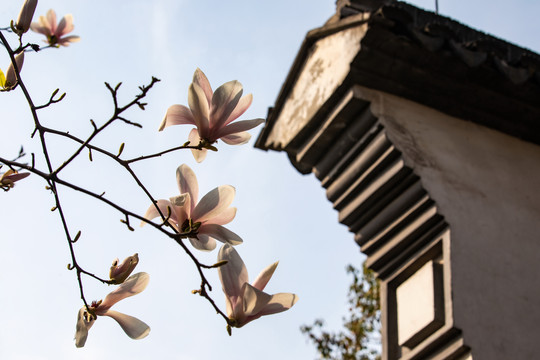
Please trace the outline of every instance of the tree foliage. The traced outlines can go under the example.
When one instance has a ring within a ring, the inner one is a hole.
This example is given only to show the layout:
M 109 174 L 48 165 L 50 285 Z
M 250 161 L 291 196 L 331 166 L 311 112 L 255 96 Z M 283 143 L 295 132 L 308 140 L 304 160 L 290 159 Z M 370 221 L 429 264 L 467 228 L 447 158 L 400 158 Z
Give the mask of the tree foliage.
M 321 359 L 344 360 L 375 360 L 380 359 L 380 293 L 379 283 L 373 271 L 367 268 L 363 262 L 361 270 L 351 265 L 347 266 L 346 270 L 353 278 L 348 293 L 349 312 L 343 319 L 343 329 L 338 332 L 330 332 L 324 329 L 324 320 L 316 319 L 312 325 L 302 325 L 301 330 L 314 344 Z

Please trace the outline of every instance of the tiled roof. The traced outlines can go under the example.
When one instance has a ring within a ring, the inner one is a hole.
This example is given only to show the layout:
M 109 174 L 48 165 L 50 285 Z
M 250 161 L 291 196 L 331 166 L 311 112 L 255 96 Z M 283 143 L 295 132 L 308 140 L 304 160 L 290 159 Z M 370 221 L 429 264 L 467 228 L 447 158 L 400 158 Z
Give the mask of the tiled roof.
M 255 146 L 267 150 L 275 146 L 265 143 L 305 63 L 319 40 L 352 27 L 367 24 L 368 28 L 361 40 L 359 50 L 350 65 L 349 74 L 336 91 L 337 98 L 356 84 L 396 95 L 422 104 L 461 119 L 472 121 L 533 143 L 540 144 L 540 56 L 533 52 L 471 28 L 449 18 L 423 10 L 402 2 L 389 0 L 337 0 L 337 12 L 322 27 L 308 32 L 273 108 L 270 109 L 267 122 Z
M 515 84 L 522 84 L 528 81 L 540 84 L 540 56 L 533 52 L 479 31 L 475 30 L 449 18 L 430 12 L 422 10 L 403 2 L 383 0 L 354 0 L 342 1 L 338 0 L 336 16 L 331 21 L 341 20 L 360 13 L 371 13 L 370 21 L 382 24 L 396 34 L 408 38 L 431 52 L 443 52 L 455 56 L 471 67 L 487 65 L 492 67 Z

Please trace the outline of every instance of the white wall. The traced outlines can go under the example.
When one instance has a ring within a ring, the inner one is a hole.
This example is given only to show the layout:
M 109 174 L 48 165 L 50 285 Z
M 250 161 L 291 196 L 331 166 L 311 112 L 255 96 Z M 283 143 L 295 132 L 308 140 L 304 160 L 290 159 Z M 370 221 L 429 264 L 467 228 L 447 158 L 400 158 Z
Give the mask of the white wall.
M 372 100 L 372 111 L 384 125 L 393 143 L 404 155 L 406 161 L 422 179 L 422 184 L 437 203 L 439 210 L 451 227 L 451 271 L 455 326 L 463 330 L 465 342 L 470 346 L 475 360 L 490 359 L 527 359 L 540 358 L 540 347 L 537 343 L 540 338 L 540 279 L 540 146 L 535 145 L 473 123 L 454 118 L 404 99 L 359 87 L 360 97 Z

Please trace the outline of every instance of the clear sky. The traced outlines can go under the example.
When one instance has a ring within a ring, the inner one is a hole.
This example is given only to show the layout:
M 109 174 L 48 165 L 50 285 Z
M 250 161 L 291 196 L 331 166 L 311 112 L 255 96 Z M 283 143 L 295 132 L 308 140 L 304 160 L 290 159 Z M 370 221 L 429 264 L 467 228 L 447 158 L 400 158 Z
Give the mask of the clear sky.
M 202 194 L 221 184 L 232 184 L 238 189 L 234 204 L 238 209 L 237 217 L 228 227 L 243 237 L 245 243 L 237 247 L 253 280 L 260 270 L 277 260 L 281 262 L 267 288 L 268 292 L 295 292 L 301 300 L 288 312 L 259 319 L 227 335 L 224 323 L 205 300 L 189 293 L 200 285 L 195 269 L 180 248 L 148 227 L 130 233 L 120 222 L 120 214 L 65 188 L 61 191 L 72 232 L 82 230 L 83 235 L 76 245 L 78 260 L 90 271 L 105 277 L 112 260 L 138 252 L 141 260 L 137 270 L 148 272 L 152 278 L 146 291 L 116 305 L 115 309 L 146 321 L 153 329 L 147 339 L 131 341 L 111 318 L 99 318 L 90 332 L 86 347 L 76 350 L 73 340 L 77 312 L 81 305 L 74 273 L 66 270 L 69 254 L 56 212 L 50 212 L 54 200 L 35 175 L 18 184 L 12 192 L 0 194 L 2 235 L 0 257 L 0 359 L 202 359 L 313 359 L 316 353 L 298 328 L 322 316 L 337 330 L 346 311 L 347 276 L 344 269 L 348 263 L 360 264 L 363 258 L 346 228 L 337 222 L 337 217 L 315 177 L 297 174 L 284 154 L 253 149 L 253 139 L 249 145 L 231 147 L 220 143 L 219 153 L 210 153 L 202 164 L 196 164 L 189 152 L 171 154 L 134 167 L 157 199 L 176 195 L 175 168 L 185 162 L 197 173 Z M 190 127 L 172 127 L 159 134 L 156 129 L 170 104 L 187 104 L 187 89 L 197 66 L 206 73 L 214 89 L 228 80 L 241 80 L 246 93 L 254 93 L 254 103 L 243 118 L 266 117 L 267 108 L 274 103 L 282 83 L 307 31 L 323 24 L 335 12 L 333 0 L 219 1 L 156 0 L 108 1 L 39 0 L 36 17 L 53 7 L 59 17 L 71 12 L 75 20 L 75 34 L 81 36 L 81 42 L 62 49 L 50 49 L 38 54 L 27 54 L 22 75 L 37 103 L 45 102 L 56 87 L 68 93 L 64 101 L 39 113 L 45 124 L 83 136 L 91 131 L 90 117 L 100 124 L 111 115 L 111 99 L 102 82 L 122 83 L 120 99 L 127 101 L 154 75 L 162 80 L 149 95 L 147 111 L 131 111 L 127 117 L 144 125 L 144 130 L 118 125 L 97 138 L 97 143 L 115 152 L 124 141 L 126 158 L 151 153 L 185 143 Z M 478 1 L 439 0 L 439 12 L 472 27 L 540 52 L 539 3 L 531 0 L 505 1 Z M 88 187 L 142 214 L 150 204 L 122 170 L 106 159 L 95 155 L 92 164 L 84 155 L 65 171 L 65 177 Z M 33 124 L 20 92 L 0 93 L 2 120 L 0 155 L 13 158 L 22 144 L 28 153 L 40 151 L 37 143 L 29 139 Z M 22 1 L 9 1 L 0 8 L 0 22 L 4 27 L 17 15 Z M 75 148 L 66 141 L 50 138 L 57 165 Z M 103 298 L 111 289 L 86 278 L 85 291 L 90 300 Z M 214 285 L 213 297 L 224 311 L 224 300 L 216 274 L 209 270 L 208 275 Z M 434 10 L 434 1 L 411 1 L 419 7 Z M 214 263 L 218 251 L 199 255 L 208 263 Z M 8 56 L 0 53 L 0 68 L 7 68 Z M 39 34 L 29 34 L 26 39 L 41 43 Z M 38 155 L 37 166 L 44 167 Z

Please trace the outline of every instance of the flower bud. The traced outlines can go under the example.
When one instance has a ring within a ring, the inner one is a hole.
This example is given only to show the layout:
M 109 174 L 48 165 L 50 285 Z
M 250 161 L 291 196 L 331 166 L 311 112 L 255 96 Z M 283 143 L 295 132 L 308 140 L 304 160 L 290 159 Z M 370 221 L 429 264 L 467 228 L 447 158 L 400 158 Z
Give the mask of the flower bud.
M 25 33 L 29 30 L 30 26 L 37 4 L 37 0 L 25 0 L 25 1 L 21 9 L 15 26 L 16 30 L 18 30 L 19 34 Z
M 6 74 L 4 88 L 11 88 L 15 86 L 17 82 L 17 79 L 15 71 L 12 63 L 10 63 L 6 72 Z M 24 52 L 22 52 L 15 56 L 15 59 L 19 73 L 20 73 L 21 70 L 23 65 L 24 59 Z
M 115 259 L 112 264 L 109 275 L 111 282 L 115 284 L 119 284 L 123 283 L 126 279 L 132 272 L 138 263 L 139 259 L 138 260 L 138 255 L 137 253 L 132 256 L 126 258 L 122 263 L 118 264 L 118 259 Z

